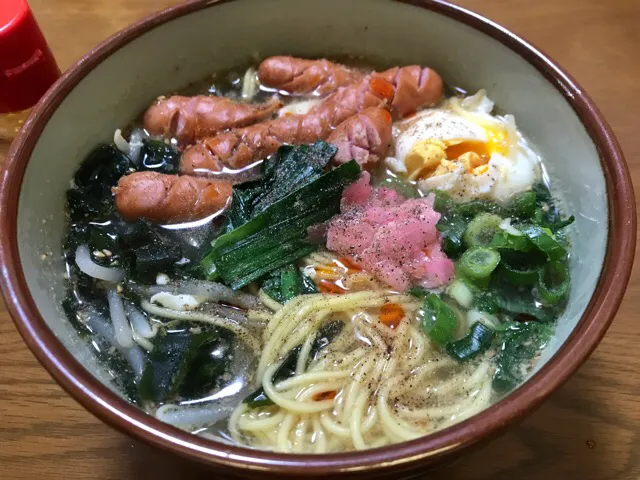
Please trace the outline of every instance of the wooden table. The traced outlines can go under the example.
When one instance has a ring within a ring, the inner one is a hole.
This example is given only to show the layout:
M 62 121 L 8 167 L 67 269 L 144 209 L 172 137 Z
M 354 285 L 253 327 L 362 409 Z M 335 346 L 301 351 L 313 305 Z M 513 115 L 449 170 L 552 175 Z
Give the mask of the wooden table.
M 640 293 L 640 273 L 635 269 L 626 297 L 616 319 L 601 345 L 582 369 L 539 410 L 519 426 L 481 450 L 428 477 L 438 479 L 537 479 L 640 480 L 640 313 L 635 295 Z M 203 470 L 139 444 L 103 425 L 63 392 L 27 350 L 0 300 L 0 479 L 130 479 L 217 478 Z M 485 15 L 530 40 L 567 68 L 593 97 L 613 127 L 621 143 L 635 180 L 640 182 L 640 58 L 640 0 L 458 0 L 460 4 Z M 98 42 L 133 21 L 157 9 L 176 4 L 178 0 L 31 0 L 32 7 L 63 70 Z

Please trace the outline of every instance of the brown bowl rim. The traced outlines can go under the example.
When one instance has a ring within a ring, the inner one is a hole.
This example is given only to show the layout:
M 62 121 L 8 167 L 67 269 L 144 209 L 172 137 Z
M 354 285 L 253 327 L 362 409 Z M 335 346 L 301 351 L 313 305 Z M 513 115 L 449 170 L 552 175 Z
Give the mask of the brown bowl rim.
M 434 434 L 412 441 L 367 451 L 320 455 L 280 454 L 233 446 L 189 434 L 155 419 L 117 396 L 85 370 L 49 329 L 41 316 L 29 291 L 20 262 L 17 240 L 17 213 L 21 183 L 34 146 L 51 116 L 70 91 L 99 63 L 129 42 L 157 26 L 187 14 L 235 0 L 193 0 L 149 16 L 116 33 L 74 64 L 39 102 L 10 150 L 3 172 L 0 188 L 0 260 L 3 293 L 9 311 L 22 337 L 40 362 L 60 385 L 88 410 L 105 422 L 128 435 L 187 458 L 211 465 L 291 475 L 319 476 L 331 473 L 402 468 L 428 458 L 434 461 L 494 435 L 535 408 L 570 376 L 590 355 L 606 332 L 621 302 L 631 273 L 636 243 L 636 208 L 632 184 L 622 152 L 610 128 L 593 102 L 575 80 L 539 50 L 501 26 L 473 12 L 440 0 L 392 0 L 423 8 L 458 21 L 494 38 L 522 57 L 533 66 L 561 93 L 577 114 L 597 148 L 606 180 L 609 210 L 609 233 L 606 256 L 596 289 L 584 314 L 563 346 L 530 380 L 504 399 L 474 417 Z

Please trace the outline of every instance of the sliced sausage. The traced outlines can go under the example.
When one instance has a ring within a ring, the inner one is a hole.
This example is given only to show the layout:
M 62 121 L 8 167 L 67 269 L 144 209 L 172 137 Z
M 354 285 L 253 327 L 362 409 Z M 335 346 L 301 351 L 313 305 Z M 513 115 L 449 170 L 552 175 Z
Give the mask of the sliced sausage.
M 295 95 L 305 95 L 312 94 L 324 96 L 334 92 L 341 87 L 349 85 L 362 79 L 364 73 L 354 69 L 322 59 L 318 60 L 310 60 L 286 56 L 276 56 L 265 59 L 260 65 L 258 71 L 258 77 L 262 85 Z
M 126 220 L 132 220 L 143 218 L 160 223 L 172 223 L 195 220 L 217 212 L 225 208 L 231 196 L 232 190 L 232 183 L 227 181 L 174 175 L 169 175 L 148 171 L 131 173 L 121 178 L 114 189 L 116 206 L 122 217 Z
M 387 109 L 374 107 L 366 109 L 342 122 L 331 134 L 326 141 L 338 147 L 338 151 L 333 160 L 334 164 L 339 165 L 354 159 L 364 168 L 368 169 L 375 165 L 381 158 L 385 157 L 392 140 L 392 117 Z
M 143 121 L 144 127 L 150 134 L 176 138 L 182 144 L 191 144 L 198 140 L 227 129 L 247 126 L 266 119 L 281 107 L 282 103 L 275 97 L 265 104 L 248 104 L 238 103 L 222 97 L 200 95 L 195 97 L 176 96 L 158 99 L 145 113 Z
M 326 139 L 337 126 L 349 117 L 370 107 L 390 106 L 394 117 L 399 118 L 426 105 L 433 105 L 441 99 L 443 91 L 443 83 L 439 75 L 430 69 L 417 66 L 408 66 L 369 76 L 357 83 L 350 86 L 341 88 L 305 115 L 290 115 L 243 128 L 236 129 L 210 137 L 185 150 L 181 160 L 181 172 L 188 174 L 218 171 L 225 167 L 240 169 L 275 152 L 282 144 L 301 144 Z

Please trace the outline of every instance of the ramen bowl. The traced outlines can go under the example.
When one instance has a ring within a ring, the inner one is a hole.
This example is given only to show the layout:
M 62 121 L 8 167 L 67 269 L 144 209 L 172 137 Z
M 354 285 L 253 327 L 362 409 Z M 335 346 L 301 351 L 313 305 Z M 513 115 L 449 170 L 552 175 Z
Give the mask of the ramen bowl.
M 0 259 L 2 266 L 2 289 L 11 315 L 30 349 L 61 386 L 88 410 L 113 427 L 161 449 L 207 465 L 219 472 L 250 478 L 343 476 L 394 477 L 410 476 L 450 459 L 494 436 L 536 408 L 581 365 L 603 337 L 623 297 L 633 262 L 636 228 L 635 201 L 625 161 L 610 128 L 586 93 L 570 76 L 533 46 L 496 24 L 462 8 L 438 1 L 393 1 L 327 0 L 316 2 L 293 0 L 191 1 L 154 15 L 117 33 L 75 64 L 40 101 L 11 149 L 4 170 L 0 200 Z M 80 161 L 97 142 L 110 140 L 116 128 L 127 124 L 160 94 L 177 90 L 208 75 L 273 54 L 337 58 L 353 55 L 386 65 L 417 63 L 435 68 L 448 83 L 472 91 L 484 88 L 499 107 L 518 117 L 519 126 L 546 160 L 546 172 L 563 194 L 566 211 L 576 213 L 572 239 L 572 292 L 554 338 L 523 385 L 479 414 L 439 432 L 415 440 L 372 450 L 324 455 L 290 455 L 250 449 L 199 437 L 162 423 L 126 401 L 89 348 L 79 337 L 61 310 L 65 275 L 61 249 L 65 220 L 65 192 Z

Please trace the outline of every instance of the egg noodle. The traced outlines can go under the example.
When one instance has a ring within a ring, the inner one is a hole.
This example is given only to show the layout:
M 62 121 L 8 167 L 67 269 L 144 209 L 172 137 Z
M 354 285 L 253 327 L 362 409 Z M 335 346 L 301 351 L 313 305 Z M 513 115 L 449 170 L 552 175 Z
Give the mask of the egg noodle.
M 294 453 L 320 453 L 380 447 L 395 442 L 415 439 L 469 417 L 488 406 L 491 395 L 491 367 L 487 360 L 459 365 L 428 340 L 415 319 L 421 306 L 419 300 L 411 296 L 388 292 L 370 281 L 362 291 L 349 291 L 341 295 L 321 293 L 296 297 L 283 306 L 269 298 L 266 303 L 273 311 L 263 335 L 263 347 L 257 370 L 258 382 L 274 405 L 252 409 L 245 402 L 236 408 L 229 421 L 229 431 L 237 442 L 259 448 Z M 314 356 L 311 349 L 322 327 L 333 321 L 342 321 L 344 326 L 338 335 Z M 277 382 L 274 377 L 284 358 L 300 345 L 294 376 Z M 400 307 L 404 317 L 393 329 L 379 319 L 381 306 L 392 303 Z M 327 262 L 331 257 L 325 253 L 306 258 L 308 266 L 335 280 L 336 273 Z

